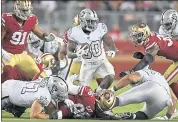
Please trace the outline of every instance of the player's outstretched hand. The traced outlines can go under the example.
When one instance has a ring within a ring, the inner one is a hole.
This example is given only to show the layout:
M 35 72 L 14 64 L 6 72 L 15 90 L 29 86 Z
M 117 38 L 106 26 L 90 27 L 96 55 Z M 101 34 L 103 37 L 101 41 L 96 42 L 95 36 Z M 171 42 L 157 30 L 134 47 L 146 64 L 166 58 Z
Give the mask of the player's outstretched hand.
M 8 52 L 3 49 L 2 50 L 2 58 L 4 61 L 8 62 L 12 59 L 11 58 Z
M 106 52 L 107 56 L 109 56 L 113 58 L 115 57 L 116 53 L 115 51 L 108 51 Z
M 123 71 L 119 73 L 120 78 L 121 77 L 125 77 L 123 76 L 130 74 L 134 72 L 133 70 L 125 70 L 127 71 Z
M 69 99 L 65 99 L 64 102 L 68 108 L 70 108 L 74 105 L 73 101 L 72 101 Z

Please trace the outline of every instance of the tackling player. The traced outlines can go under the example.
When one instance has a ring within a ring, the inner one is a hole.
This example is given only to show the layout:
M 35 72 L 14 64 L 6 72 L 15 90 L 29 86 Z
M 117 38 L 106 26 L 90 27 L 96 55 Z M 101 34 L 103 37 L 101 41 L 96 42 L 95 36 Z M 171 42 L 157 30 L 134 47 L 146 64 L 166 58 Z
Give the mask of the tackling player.
M 30 114 L 30 119 L 35 119 L 33 118 L 40 119 L 62 119 L 61 112 L 56 111 L 57 106 L 56 102 L 63 102 L 69 107 L 73 106 L 73 102 L 68 99 L 68 87 L 64 80 L 61 78 L 57 76 L 51 76 L 45 78 L 34 81 L 29 82 L 25 81 L 23 82 L 19 80 L 8 80 L 2 84 L 2 99 L 1 97 L 2 102 L 1 104 L 3 109 L 17 115 L 17 113 L 19 118 L 23 112 L 24 112 L 25 109 L 23 109 L 23 111 L 18 111 L 18 109 L 14 108 L 8 108 L 13 106 L 12 105 L 12 104 L 19 108 L 19 106 L 22 108 L 27 108 L 31 107 Z M 54 114 L 58 114 L 57 118 L 54 118 Z M 43 109 L 47 110 L 45 112 L 47 113 L 42 113 Z
M 146 102 L 145 103 L 143 107 L 143 108 L 135 113 L 124 113 L 122 117 L 122 119 L 135 119 L 140 120 L 151 119 L 154 117 L 166 107 L 172 105 L 172 101 L 171 96 L 169 89 L 169 86 L 166 79 L 160 73 L 153 70 L 149 69 L 149 66 L 146 66 L 144 69 L 137 71 L 131 74 L 129 74 L 125 76 L 116 83 L 113 89 L 115 91 L 116 91 L 128 85 L 129 84 L 133 85 L 134 87 L 121 94 L 117 96 L 116 97 L 116 101 L 114 105 L 114 107 L 119 106 L 123 106 L 131 104 Z
M 161 25 L 159 29 L 159 34 L 164 36 L 165 37 L 169 37 L 173 39 L 178 40 L 178 13 L 177 11 L 172 9 L 169 9 L 162 13 L 161 20 Z M 178 62 L 173 62 L 168 68 L 164 74 L 164 76 L 167 80 L 171 88 L 173 88 L 174 87 L 178 89 Z M 166 120 L 176 118 L 174 117 L 178 116 L 178 113 L 175 107 L 176 107 L 176 104 L 178 96 L 176 97 L 175 95 L 178 90 L 174 89 L 172 89 L 174 94 L 172 96 L 173 101 L 174 105 L 173 106 L 169 106 L 168 109 L 166 116 L 158 117 L 155 118 L 157 119 Z
M 132 70 L 124 71 L 126 72 L 121 72 L 120 75 L 122 77 L 127 74 L 132 73 L 130 72 L 136 71 L 141 69 L 150 63 L 152 63 L 153 62 L 156 55 L 161 56 L 162 56 L 173 61 L 174 61 L 174 66 L 170 68 L 172 69 L 173 68 L 176 70 L 172 71 L 172 75 L 168 77 L 172 77 L 171 79 L 167 79 L 168 81 L 172 80 L 171 81 L 177 82 L 178 78 L 178 66 L 177 68 L 178 60 L 178 42 L 175 40 L 170 39 L 172 38 L 166 37 L 165 37 L 154 32 L 151 32 L 149 28 L 146 24 L 142 23 L 137 23 L 139 24 L 135 24 L 132 28 L 130 36 L 131 36 L 131 40 L 137 45 L 143 46 L 145 49 L 146 54 L 142 56 L 141 55 L 142 59 Z M 177 106 L 176 105 L 176 100 L 174 100 L 173 103 L 173 107 Z M 175 98 L 176 98 L 173 94 L 171 90 L 172 97 Z M 169 115 L 169 119 L 171 116 L 172 115 Z M 140 53 L 139 53 L 140 55 L 142 54 Z
M 114 43 L 112 39 L 108 34 L 106 25 L 103 23 L 98 23 L 98 19 L 97 15 L 95 11 L 91 9 L 85 9 L 81 11 L 79 15 L 79 19 L 80 25 L 74 27 L 69 30 L 67 35 L 68 37 L 68 46 L 67 44 L 68 52 L 68 57 L 73 59 L 81 57 L 82 59 L 82 63 L 80 71 L 79 84 L 82 85 L 86 85 L 88 86 L 93 78 L 93 75 L 96 73 L 104 79 L 101 83 L 97 90 L 98 91 L 102 89 L 106 89 L 110 86 L 114 79 L 115 72 L 113 67 L 107 59 L 105 53 L 103 46 L 103 43 L 106 43 L 110 50 L 108 53 L 110 56 L 114 57 L 116 53 L 116 48 Z
M 32 10 L 31 1 L 29 0 L 16 0 L 14 4 L 14 12 L 12 13 L 3 13 L 2 16 L 2 22 L 1 26 L 2 32 L 1 36 L 2 44 L 2 63 L 5 65 L 9 65 L 13 67 L 15 66 L 16 67 L 28 77 L 32 79 L 32 78 L 36 76 L 40 71 L 36 65 L 32 57 L 31 57 L 25 52 L 28 36 L 31 31 L 41 39 L 45 40 L 47 42 L 53 41 L 57 39 L 53 34 L 47 35 L 49 34 L 44 33 L 38 26 L 38 20 L 36 16 L 32 14 Z M 41 73 L 41 77 L 45 77 L 46 75 L 45 73 Z

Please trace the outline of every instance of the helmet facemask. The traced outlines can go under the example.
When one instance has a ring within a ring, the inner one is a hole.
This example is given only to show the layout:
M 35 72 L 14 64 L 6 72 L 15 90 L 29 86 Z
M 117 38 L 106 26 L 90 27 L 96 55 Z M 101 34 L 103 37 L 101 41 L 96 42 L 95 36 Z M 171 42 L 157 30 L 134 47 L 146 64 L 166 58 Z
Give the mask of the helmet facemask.
M 27 19 L 32 13 L 32 9 L 33 9 L 31 5 L 31 1 L 27 0 L 21 1 L 22 0 L 18 0 L 16 1 L 15 1 L 14 5 L 14 9 L 15 15 L 19 18 L 23 20 L 27 20 Z
M 85 9 L 81 11 L 79 15 L 79 20 L 80 24 L 82 27 L 83 28 L 86 30 L 90 32 L 92 32 L 96 30 L 99 22 L 99 20 L 95 11 L 90 9 Z
M 102 111 L 106 111 L 112 109 L 113 105 L 114 106 L 116 98 L 114 94 L 111 90 L 103 89 L 104 90 L 100 91 L 100 93 L 96 95 L 96 107 Z
M 175 29 L 176 26 L 178 22 L 178 14 L 176 10 L 170 9 L 168 10 L 167 10 L 163 13 L 161 18 L 162 18 L 160 23 L 166 31 L 173 31 L 171 30 Z
M 134 44 L 137 45 L 142 45 L 144 41 L 144 33 L 142 32 L 132 32 L 130 36 L 130 40 L 133 41 Z

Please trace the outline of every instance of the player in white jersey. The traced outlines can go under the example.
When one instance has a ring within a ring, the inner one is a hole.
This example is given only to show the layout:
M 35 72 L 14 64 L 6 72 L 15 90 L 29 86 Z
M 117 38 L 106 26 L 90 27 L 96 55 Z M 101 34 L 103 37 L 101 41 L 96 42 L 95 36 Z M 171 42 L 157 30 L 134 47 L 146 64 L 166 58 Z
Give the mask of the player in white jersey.
M 64 80 L 61 78 L 57 76 L 51 76 L 41 79 L 37 79 L 39 80 L 29 82 L 29 81 L 9 80 L 5 81 L 2 85 L 2 99 L 1 97 L 2 102 L 1 104 L 3 109 L 7 110 L 7 109 L 11 104 L 22 107 L 26 108 L 30 108 L 31 106 L 30 117 L 31 119 L 35 118 L 46 119 L 50 118 L 51 119 L 61 119 L 61 113 L 60 111 L 56 111 L 55 110 L 57 107 L 56 103 L 58 102 L 62 102 L 66 103 L 67 106 L 70 107 L 72 106 L 73 102 L 68 99 L 68 87 Z M 48 114 L 41 113 L 43 108 L 47 110 L 51 109 L 50 110 L 51 112 L 48 111 Z M 59 118 L 53 118 L 54 113 L 52 114 L 53 111 L 54 111 L 56 115 L 57 113 Z
M 159 29 L 159 34 L 169 38 L 175 38 L 173 39 L 178 40 L 178 13 L 177 11 L 172 9 L 169 9 L 162 13 L 161 20 L 161 25 Z M 173 62 L 169 67 L 164 74 L 165 78 L 167 79 L 170 86 L 170 87 L 177 86 L 178 86 L 178 81 L 177 83 L 178 75 L 178 62 Z M 172 119 L 178 116 L 178 111 L 176 109 L 177 98 L 175 94 L 174 93 L 176 93 L 173 88 L 171 91 L 171 93 L 173 101 L 173 106 L 169 106 L 168 109 L 168 110 L 165 116 L 157 117 L 156 118 L 156 119 L 165 120 Z M 173 92 L 172 91 L 173 89 Z
M 108 51 L 108 54 L 113 57 L 115 56 L 116 52 L 116 48 L 114 43 L 112 39 L 108 34 L 107 26 L 103 23 L 98 23 L 99 20 L 95 11 L 91 9 L 85 9 L 81 11 L 79 15 L 79 19 L 80 25 L 77 26 L 72 28 L 68 31 L 68 57 L 74 59 L 78 57 L 82 57 L 82 63 L 80 71 L 79 82 L 80 85 L 90 85 L 90 83 L 94 76 L 92 76 L 96 73 L 104 79 L 103 81 L 97 89 L 97 91 L 102 90 L 100 89 L 105 89 L 109 88 L 110 84 L 113 82 L 115 73 L 113 67 L 109 61 L 107 60 L 103 44 L 104 42 L 109 47 L 110 51 Z
M 113 106 L 115 107 L 120 106 L 124 106 L 130 104 L 140 103 L 145 102 L 143 108 L 135 113 L 132 113 L 128 112 L 124 113 L 122 118 L 125 119 L 137 119 L 142 120 L 147 119 L 151 119 L 154 117 L 161 111 L 166 107 L 169 105 L 172 105 L 172 101 L 169 89 L 169 86 L 166 80 L 163 75 L 160 74 L 160 73 L 150 69 L 147 67 L 143 69 L 127 75 L 118 81 L 111 89 L 114 91 L 116 91 L 128 85 L 129 84 L 133 85 L 134 87 L 121 94 L 117 96 L 116 97 L 116 101 L 114 105 Z
M 56 75 L 60 74 L 61 71 L 66 67 L 67 67 L 68 63 L 68 61 L 66 57 L 65 56 L 62 60 L 61 57 L 62 53 L 61 52 L 61 46 L 65 45 L 64 44 L 63 39 L 61 38 L 56 38 L 58 39 L 50 42 L 45 42 L 42 40 L 41 40 L 36 36 L 32 33 L 31 33 L 29 37 L 28 44 L 28 50 L 29 54 L 33 56 L 36 61 L 38 62 L 38 59 L 44 54 L 48 53 L 52 54 L 55 58 L 55 64 L 56 64 L 54 68 L 53 68 L 51 72 L 49 69 L 46 70 L 47 74 L 51 74 Z M 52 36 L 51 38 L 53 38 Z

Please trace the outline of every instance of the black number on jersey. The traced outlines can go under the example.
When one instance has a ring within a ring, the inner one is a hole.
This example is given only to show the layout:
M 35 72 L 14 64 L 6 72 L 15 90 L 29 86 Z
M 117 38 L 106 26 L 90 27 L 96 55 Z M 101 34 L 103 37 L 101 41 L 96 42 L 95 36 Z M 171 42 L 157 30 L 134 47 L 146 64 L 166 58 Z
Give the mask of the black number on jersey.
M 31 83 L 26 83 L 26 87 L 23 87 L 21 93 L 21 94 L 25 94 L 27 92 L 37 92 L 39 87 L 39 84 L 38 83 L 34 83 L 30 82 Z
M 85 59 L 91 59 L 93 55 L 93 57 L 98 57 L 102 54 L 102 50 L 101 43 L 98 39 L 97 41 L 92 41 L 92 42 L 89 47 L 89 52 L 85 55 L 81 56 Z

